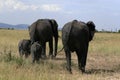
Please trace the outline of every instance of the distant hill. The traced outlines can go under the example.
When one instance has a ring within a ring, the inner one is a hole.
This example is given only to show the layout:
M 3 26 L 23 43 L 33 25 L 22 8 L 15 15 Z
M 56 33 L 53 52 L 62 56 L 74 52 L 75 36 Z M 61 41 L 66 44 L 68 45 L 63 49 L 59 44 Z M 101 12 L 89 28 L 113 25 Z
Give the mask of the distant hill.
M 13 25 L 4 23 L 0 23 L 0 28 L 9 28 L 18 29 L 22 29 L 23 30 L 28 29 L 28 26 L 30 25 L 26 24 L 21 24 Z
M 26 24 L 21 24 L 13 25 L 5 23 L 0 23 L 0 28 L 9 29 L 7 28 L 12 29 L 17 29 L 24 30 L 28 29 L 28 26 L 30 25 Z M 61 30 L 63 28 L 59 27 L 58 26 L 58 30 Z

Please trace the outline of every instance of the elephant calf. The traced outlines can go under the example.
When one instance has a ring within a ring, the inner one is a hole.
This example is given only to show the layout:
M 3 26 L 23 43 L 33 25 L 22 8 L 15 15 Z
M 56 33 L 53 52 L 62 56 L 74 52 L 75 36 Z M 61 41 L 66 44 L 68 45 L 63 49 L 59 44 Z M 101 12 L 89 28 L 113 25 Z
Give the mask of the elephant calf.
M 30 49 L 31 41 L 26 39 L 22 39 L 24 40 L 21 40 L 18 44 L 19 55 L 22 57 L 24 54 L 26 59 L 30 54 Z
M 33 64 L 35 61 L 38 62 L 41 56 L 42 48 L 40 44 L 38 42 L 34 42 L 31 46 L 31 50 L 32 60 Z

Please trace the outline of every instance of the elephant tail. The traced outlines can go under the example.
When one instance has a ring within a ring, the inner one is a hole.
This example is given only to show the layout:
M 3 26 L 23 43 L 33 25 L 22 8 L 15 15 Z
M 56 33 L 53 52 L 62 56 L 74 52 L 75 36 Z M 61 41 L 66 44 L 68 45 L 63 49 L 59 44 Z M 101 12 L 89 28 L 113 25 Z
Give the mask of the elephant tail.
M 71 31 L 76 22 L 79 22 L 77 20 L 73 20 L 68 26 L 69 26 L 68 29 L 68 31 L 65 36 L 66 37 L 66 41 L 65 41 L 64 45 L 61 50 L 57 52 L 57 54 L 61 52 L 65 47 L 66 46 L 70 36 Z

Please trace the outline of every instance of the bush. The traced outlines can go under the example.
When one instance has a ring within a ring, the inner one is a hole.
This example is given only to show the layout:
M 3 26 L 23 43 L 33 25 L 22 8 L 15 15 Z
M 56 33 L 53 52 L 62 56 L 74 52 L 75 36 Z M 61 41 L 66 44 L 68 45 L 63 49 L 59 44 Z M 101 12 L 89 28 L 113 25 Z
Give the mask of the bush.
M 120 33 L 120 30 L 118 30 L 118 33 Z

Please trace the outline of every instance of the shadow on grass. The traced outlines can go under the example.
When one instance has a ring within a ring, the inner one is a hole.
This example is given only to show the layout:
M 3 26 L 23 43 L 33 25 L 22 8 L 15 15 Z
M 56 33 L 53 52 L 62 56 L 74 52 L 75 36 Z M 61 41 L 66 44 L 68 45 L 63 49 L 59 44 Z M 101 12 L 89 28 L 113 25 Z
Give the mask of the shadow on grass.
M 110 69 L 91 69 L 86 71 L 85 73 L 88 74 L 93 74 L 106 73 L 111 73 L 120 72 L 120 64 L 117 65 Z
M 94 74 L 107 73 L 114 73 L 116 71 L 114 70 L 101 69 L 90 69 L 92 70 L 88 70 L 84 73 L 87 74 Z

